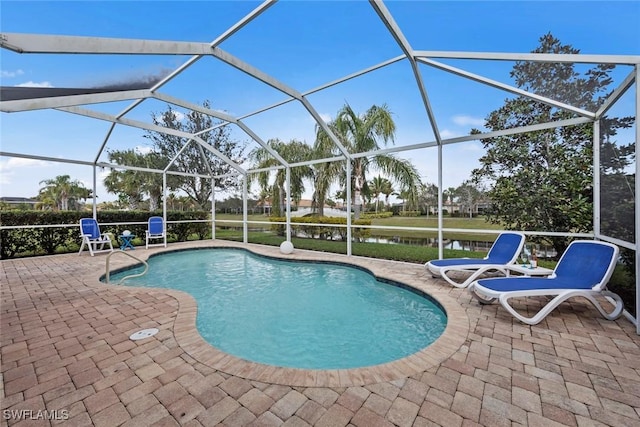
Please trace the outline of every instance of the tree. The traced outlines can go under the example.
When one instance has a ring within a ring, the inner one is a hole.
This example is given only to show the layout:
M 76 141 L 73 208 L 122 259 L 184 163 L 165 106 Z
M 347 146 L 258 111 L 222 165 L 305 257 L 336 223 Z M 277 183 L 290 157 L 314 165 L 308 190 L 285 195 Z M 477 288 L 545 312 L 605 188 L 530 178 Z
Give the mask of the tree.
M 610 141 L 607 135 L 607 140 L 602 143 L 601 148 L 600 181 L 601 189 L 600 195 L 601 213 L 601 231 L 605 234 L 630 242 L 634 242 L 634 235 L 635 227 L 634 214 L 635 203 L 634 199 L 635 189 L 635 174 L 630 173 L 629 168 L 633 163 L 635 144 L 619 144 Z
M 395 125 L 393 121 L 391 112 L 386 105 L 378 106 L 374 105 L 361 115 L 356 114 L 347 103 L 338 113 L 336 117 L 328 126 L 344 147 L 351 153 L 359 153 L 377 150 L 393 142 L 395 133 Z M 369 157 L 359 157 L 351 160 L 351 167 L 352 173 L 350 185 L 352 190 L 352 200 L 355 218 L 359 218 L 360 209 L 363 202 L 362 196 L 367 190 L 367 174 L 371 169 L 375 169 L 387 176 L 399 186 L 415 193 L 420 181 L 418 173 L 410 161 L 397 158 L 391 155 L 379 154 Z M 318 170 L 316 178 L 316 188 L 318 203 L 324 202 L 330 183 L 338 181 L 342 188 L 346 187 L 346 171 L 344 162 L 330 162 Z M 317 155 L 326 156 L 336 156 L 341 154 L 335 144 L 323 129 L 317 127 L 315 148 Z
M 376 199 L 376 203 L 375 210 L 376 214 L 378 211 L 379 202 L 379 197 L 383 190 L 384 182 L 385 178 L 382 178 L 379 174 L 378 176 L 373 178 L 373 179 L 369 184 L 369 189 L 372 197 Z
M 145 172 L 133 170 L 112 170 L 108 176 L 104 179 L 105 186 L 110 193 L 117 194 L 120 200 L 125 203 L 129 209 L 139 209 L 145 194 L 149 196 L 149 210 L 153 211 L 159 208 L 162 195 L 162 189 L 163 181 L 161 173 Z M 130 149 L 120 151 L 116 150 L 108 152 L 109 160 L 115 164 L 142 167 L 152 169 L 163 169 L 167 163 L 166 159 L 158 153 L 153 151 L 145 154 Z
M 272 206 L 272 216 L 284 216 L 286 198 L 291 196 L 291 201 L 298 204 L 305 190 L 304 183 L 306 179 L 312 180 L 314 176 L 313 171 L 310 166 L 300 166 L 291 168 L 290 175 L 290 195 L 286 190 L 286 171 L 283 167 L 273 172 L 275 177 L 271 183 L 272 172 L 264 171 L 251 175 L 251 181 L 258 180 L 261 190 L 270 194 Z M 285 143 L 277 139 L 270 139 L 267 144 L 274 150 L 286 161 L 290 163 L 302 162 L 309 159 L 313 149 L 305 143 L 295 140 Z M 260 169 L 279 166 L 280 162 L 271 155 L 263 146 L 250 152 L 249 157 L 255 164 L 255 168 Z
M 428 216 L 433 206 L 437 206 L 438 202 L 438 189 L 437 185 L 430 183 L 424 183 L 420 185 L 417 198 L 416 208 L 423 212 L 425 212 Z
M 184 138 L 157 132 L 148 131 L 145 135 L 153 144 L 154 150 L 167 160 L 166 165 L 170 159 L 175 159 L 173 170 L 195 174 L 202 174 L 209 175 L 209 167 L 213 176 L 218 176 L 213 183 L 218 188 L 229 191 L 239 189 L 239 181 L 233 176 L 234 168 L 195 142 Z M 231 138 L 230 129 L 226 126 L 215 127 L 222 122 L 198 111 L 192 111 L 187 114 L 185 120 L 181 120 L 179 114 L 169 105 L 165 111 L 159 114 L 152 113 L 152 121 L 156 125 L 182 131 L 191 134 L 198 134 L 198 137 L 237 164 L 242 164 L 245 159 L 244 154 L 245 144 Z M 171 190 L 182 190 L 202 209 L 209 203 L 212 193 L 211 180 L 207 178 L 180 176 L 169 176 L 168 185 Z M 203 108 L 211 109 L 209 101 L 203 101 Z M 189 144 L 185 150 L 180 153 L 185 143 Z
M 382 189 L 381 193 L 385 195 L 385 204 L 388 210 L 390 203 L 389 199 L 391 195 L 397 195 L 393 186 L 392 182 L 388 179 L 385 178 L 383 182 Z
M 46 186 L 41 188 L 37 197 L 40 202 L 39 206 L 43 209 L 49 208 L 55 210 L 79 210 L 81 206 L 80 201 L 92 197 L 92 192 L 88 189 L 78 180 L 72 180 L 70 175 L 59 175 L 52 179 L 39 181 Z
M 487 195 L 493 203 L 487 213 L 489 221 L 503 224 L 507 227 L 524 230 L 568 232 L 586 232 L 591 230 L 592 216 L 592 152 L 593 126 L 587 124 L 491 138 L 481 140 L 487 153 L 480 160 L 481 166 L 472 172 L 475 182 L 485 182 L 492 186 Z M 571 63 L 540 63 L 517 61 L 510 74 L 515 80 L 517 86 L 528 91 L 594 112 L 609 92 L 611 65 L 598 65 L 581 74 Z M 488 115 L 485 128 L 497 130 L 555 121 L 575 117 L 574 113 L 521 96 L 507 100 L 502 107 Z M 549 33 L 540 38 L 540 46 L 533 52 L 575 54 L 580 52 L 569 45 L 564 45 Z M 629 118 L 609 120 L 602 130 L 607 135 L 619 128 L 629 126 Z M 551 237 L 552 243 L 558 253 L 562 253 L 568 244 L 568 239 L 561 237 Z
M 474 208 L 483 198 L 483 193 L 472 181 L 464 181 L 454 192 L 457 202 L 460 207 L 460 213 L 465 212 L 469 212 L 469 218 L 473 217 Z

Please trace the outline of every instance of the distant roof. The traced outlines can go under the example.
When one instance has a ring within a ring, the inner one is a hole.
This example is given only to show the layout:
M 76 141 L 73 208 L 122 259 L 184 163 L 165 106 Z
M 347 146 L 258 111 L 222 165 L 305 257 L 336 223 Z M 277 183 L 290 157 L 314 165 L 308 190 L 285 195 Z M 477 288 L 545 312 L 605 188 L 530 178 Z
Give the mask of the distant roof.
M 33 204 L 38 203 L 38 201 L 30 198 L 20 197 L 0 197 L 0 202 L 11 203 L 15 204 L 22 203 Z

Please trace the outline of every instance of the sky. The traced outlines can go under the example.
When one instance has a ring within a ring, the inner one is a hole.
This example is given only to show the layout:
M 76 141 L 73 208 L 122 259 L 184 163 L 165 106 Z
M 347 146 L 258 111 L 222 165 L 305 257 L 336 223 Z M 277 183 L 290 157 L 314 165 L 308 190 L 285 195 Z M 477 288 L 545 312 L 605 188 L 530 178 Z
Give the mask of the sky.
M 538 46 L 540 37 L 548 32 L 586 54 L 640 55 L 640 1 L 495 1 L 387 1 L 386 6 L 414 50 L 528 53 Z M 224 42 L 219 47 L 302 93 L 400 55 L 402 51 L 367 1 L 280 1 Z M 0 26 L 1 32 L 203 42 L 211 42 L 261 3 L 248 1 L 1 1 Z M 187 61 L 190 56 L 78 55 L 22 54 L 0 49 L 1 86 L 94 87 L 165 74 Z M 309 101 L 324 119 L 331 120 L 346 103 L 361 114 L 373 105 L 388 105 L 396 124 L 395 146 L 403 146 L 435 140 L 409 62 L 405 60 L 308 96 Z M 93 161 L 97 156 L 111 124 L 58 111 L 44 110 L 15 113 L 0 113 L 0 151 Z M 208 99 L 214 108 L 239 117 L 288 98 L 284 94 L 219 61 L 206 56 L 162 88 L 159 92 L 198 104 Z M 419 66 L 442 138 L 467 135 L 473 127 L 483 130 L 484 119 L 510 97 L 508 93 L 422 65 Z M 92 188 L 92 167 L 0 155 L 0 196 L 34 197 L 43 181 L 65 173 Z M 243 120 L 264 141 L 271 139 L 314 141 L 315 122 L 301 104 L 293 102 Z M 484 150 L 478 141 L 448 145 L 443 150 L 443 188 L 458 186 L 470 176 Z M 439 60 L 445 63 L 513 86 L 509 73 L 515 63 L 504 61 Z M 148 141 L 141 130 L 117 125 L 98 160 L 107 161 L 106 151 L 133 148 L 149 150 Z M 396 156 L 412 160 L 425 182 L 437 183 L 437 152 L 435 148 L 399 152 Z M 152 114 L 166 110 L 166 103 L 150 99 L 132 111 L 125 117 L 150 123 Z M 130 100 L 83 107 L 115 115 L 128 107 Z M 634 115 L 633 89 L 620 100 L 612 112 Z M 98 201 L 116 199 L 100 183 L 108 171 L 98 169 Z M 231 125 L 232 137 L 247 144 L 248 151 L 258 146 L 243 132 Z M 613 74 L 615 87 L 631 72 L 631 67 L 618 67 Z M 621 143 L 631 143 L 632 132 L 618 134 Z

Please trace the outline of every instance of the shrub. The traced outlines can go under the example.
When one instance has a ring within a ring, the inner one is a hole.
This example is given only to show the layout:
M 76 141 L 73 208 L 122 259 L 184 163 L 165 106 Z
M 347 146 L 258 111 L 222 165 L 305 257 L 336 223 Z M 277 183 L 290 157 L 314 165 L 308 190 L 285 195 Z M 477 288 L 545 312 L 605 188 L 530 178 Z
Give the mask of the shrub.
M 292 229 L 292 233 L 295 237 L 300 233 L 304 233 L 306 237 L 326 240 L 328 239 L 333 240 L 337 238 L 341 240 L 345 240 L 347 235 L 347 231 L 346 227 L 336 227 L 336 225 L 347 225 L 347 219 L 339 217 L 291 217 Z M 353 237 L 360 238 L 364 238 L 370 236 L 370 229 L 358 228 L 353 228 Z M 271 224 L 272 231 L 281 236 L 285 236 L 286 224 Z M 352 220 L 352 225 L 371 225 L 371 219 Z M 286 217 L 270 217 L 270 222 L 286 222 Z M 319 225 L 310 225 L 312 224 L 321 224 Z
M 400 211 L 399 214 L 400 216 L 409 217 L 416 217 L 420 216 L 420 211 Z
M 366 213 L 361 215 L 361 219 L 374 219 L 389 218 L 393 216 L 393 212 L 391 211 L 386 211 L 388 212 L 372 213 Z
M 10 226 L 29 225 L 35 227 L 24 229 L 0 229 L 0 258 L 4 259 L 19 256 L 38 254 L 51 254 L 61 251 L 69 251 L 68 246 L 77 248 L 81 241 L 79 229 L 79 222 L 81 218 L 91 217 L 91 213 L 74 211 L 41 211 L 29 210 L 23 211 L 14 210 L 1 212 L 0 221 L 0 226 Z M 162 212 L 134 211 L 100 211 L 97 218 L 103 233 L 111 233 L 116 236 L 120 234 L 126 229 L 136 236 L 144 238 L 149 216 L 161 216 Z M 191 235 L 196 234 L 199 239 L 204 239 L 209 234 L 210 224 L 206 223 L 167 223 L 168 236 L 177 241 L 186 241 Z M 190 212 L 170 211 L 166 213 L 168 222 L 173 221 L 210 220 L 210 213 L 203 211 Z M 38 227 L 38 225 L 50 225 L 57 224 L 71 225 L 66 227 Z

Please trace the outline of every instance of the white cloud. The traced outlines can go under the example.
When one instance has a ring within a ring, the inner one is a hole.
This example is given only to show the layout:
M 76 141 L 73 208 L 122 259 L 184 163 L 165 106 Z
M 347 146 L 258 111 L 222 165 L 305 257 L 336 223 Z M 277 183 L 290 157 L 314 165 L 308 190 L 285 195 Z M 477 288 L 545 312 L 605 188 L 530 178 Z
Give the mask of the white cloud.
M 24 71 L 20 69 L 13 71 L 2 70 L 0 73 L 0 76 L 3 78 L 11 78 L 19 76 L 24 74 Z
M 320 117 L 325 123 L 329 123 L 332 119 L 331 115 L 326 113 L 318 113 Z M 314 124 L 317 123 L 313 116 L 309 115 L 310 116 L 307 116 L 309 122 Z
M 322 119 L 323 120 L 328 123 L 329 122 L 333 119 L 332 118 L 330 114 L 324 113 L 319 113 L 319 114 Z
M 0 163 L 3 167 L 1 168 L 4 170 L 8 170 L 20 168 L 31 167 L 43 167 L 47 166 L 51 163 L 46 161 L 41 160 L 24 158 L 12 157 L 8 160 Z
M 176 120 L 181 121 L 183 121 L 186 117 L 184 113 L 178 111 L 174 111 L 174 114 L 176 118 Z
M 27 82 L 16 85 L 18 87 L 37 87 L 35 88 L 42 87 L 54 87 L 51 83 L 47 81 L 41 82 L 36 82 L 31 81 Z
M 136 152 L 140 154 L 147 154 L 153 151 L 153 150 L 151 147 L 147 146 L 137 146 L 134 148 L 135 152 Z
M 21 172 L 25 171 L 27 169 L 32 169 L 34 168 L 39 169 L 50 166 L 52 163 L 44 161 L 24 158 L 12 157 L 7 160 L 0 162 L 0 184 L 4 186 L 10 184 L 14 183 L 14 177 Z
M 456 115 L 452 117 L 452 121 L 457 125 L 462 126 L 484 126 L 485 122 L 483 118 L 478 118 L 466 115 Z
M 440 130 L 440 135 L 442 139 L 447 139 L 452 138 L 457 136 L 461 136 L 461 133 L 447 129 L 444 129 Z

